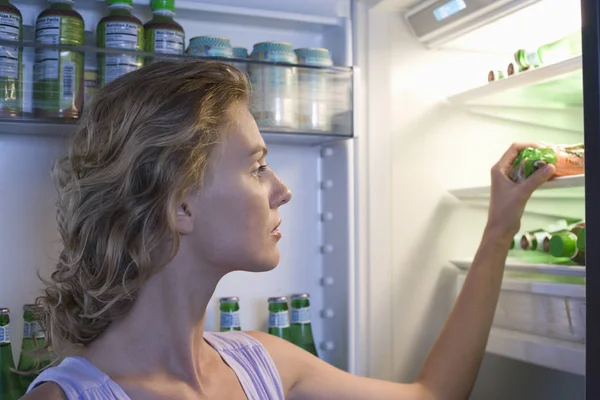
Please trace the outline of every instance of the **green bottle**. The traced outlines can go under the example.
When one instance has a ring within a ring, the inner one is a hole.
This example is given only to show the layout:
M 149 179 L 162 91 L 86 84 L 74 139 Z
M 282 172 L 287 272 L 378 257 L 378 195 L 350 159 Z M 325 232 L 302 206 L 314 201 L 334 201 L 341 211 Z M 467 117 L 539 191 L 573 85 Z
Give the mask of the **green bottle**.
M 44 118 L 75 119 L 79 118 L 83 105 L 84 95 L 84 54 L 80 52 L 43 48 L 37 48 L 35 52 L 34 77 L 34 92 L 33 105 L 36 116 Z M 80 14 L 72 9 L 73 0 L 50 0 L 50 7 L 42 12 L 37 18 L 35 38 L 36 42 L 47 44 L 76 45 L 83 46 L 85 42 L 84 37 L 84 21 Z
M 144 51 L 144 32 L 142 22 L 132 14 L 131 10 L 133 9 L 132 0 L 108 0 L 109 15 L 102 18 L 98 24 L 97 31 L 97 45 L 101 48 L 116 48 L 140 51 Z M 100 86 L 101 87 L 122 75 L 142 67 L 143 63 L 142 57 L 124 54 L 108 54 L 98 53 L 99 78 Z
M 225 297 L 220 299 L 220 332 L 235 331 L 241 331 L 240 320 L 240 315 L 239 298 L 234 296 L 235 297 Z
M 17 375 L 13 372 L 14 368 L 14 362 L 11 344 L 9 308 L 0 308 L 0 398 L 3 400 L 15 400 L 20 398 L 22 394 L 20 389 Z
M 578 250 L 584 252 L 585 254 L 586 246 L 586 229 L 584 228 L 582 228 L 578 236 L 577 245 Z
M 554 234 L 550 240 L 549 245 L 550 254 L 555 257 L 567 257 L 579 265 L 585 265 L 585 251 L 581 251 L 578 247 L 578 238 L 586 225 L 581 224 L 568 231 L 562 231 Z
M 174 0 L 151 0 L 151 5 L 153 18 L 144 25 L 144 41 L 145 51 L 163 54 L 183 55 L 184 51 L 185 34 L 183 28 L 173 18 L 175 11 Z
M 0 52 L 2 62 L 0 65 L 0 116 L 5 117 L 14 117 L 19 115 L 21 111 L 21 102 L 22 92 L 21 88 L 22 80 L 22 47 L 14 46 L 0 45 Z M 16 41 L 22 41 L 22 16 L 20 11 L 12 4 L 7 0 L 0 0 L 0 25 L 3 27 L 0 30 L 0 40 Z
M 310 296 L 307 294 L 296 294 L 291 297 L 292 314 L 291 329 L 291 342 L 318 357 L 317 351 L 315 345 L 312 330 L 310 314 Z
M 291 341 L 290 323 L 289 319 L 288 302 L 288 298 L 283 296 L 281 297 L 272 297 L 268 299 L 269 319 L 268 333 L 286 340 Z
M 519 49 L 514 56 L 516 63 L 523 68 L 534 67 L 556 63 L 578 55 L 582 54 L 582 46 L 581 31 L 579 30 L 557 41 L 543 45 L 532 51 L 524 49 Z
M 46 367 L 51 361 L 50 355 L 45 346 L 45 333 L 39 322 L 39 317 L 41 308 L 34 304 L 23 305 L 23 316 L 24 322 L 23 337 L 20 356 L 18 366 L 20 384 L 22 392 L 25 392 L 38 374 L 35 372 Z

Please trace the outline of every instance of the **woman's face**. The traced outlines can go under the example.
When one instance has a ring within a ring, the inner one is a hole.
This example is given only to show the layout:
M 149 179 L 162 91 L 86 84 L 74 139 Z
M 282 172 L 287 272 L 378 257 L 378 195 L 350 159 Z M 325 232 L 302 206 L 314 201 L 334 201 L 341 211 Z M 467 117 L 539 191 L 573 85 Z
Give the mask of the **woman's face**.
M 246 106 L 236 105 L 228 112 L 231 123 L 224 127 L 225 133 L 223 143 L 216 146 L 211 155 L 211 162 L 200 194 L 190 199 L 188 206 L 192 230 L 182 237 L 182 245 L 187 241 L 195 256 L 211 265 L 218 266 L 220 271 L 228 272 L 232 270 L 263 271 L 270 270 L 277 266 L 280 257 L 277 242 L 281 239 L 279 207 L 291 200 L 291 191 L 266 164 L 266 146 L 254 120 Z

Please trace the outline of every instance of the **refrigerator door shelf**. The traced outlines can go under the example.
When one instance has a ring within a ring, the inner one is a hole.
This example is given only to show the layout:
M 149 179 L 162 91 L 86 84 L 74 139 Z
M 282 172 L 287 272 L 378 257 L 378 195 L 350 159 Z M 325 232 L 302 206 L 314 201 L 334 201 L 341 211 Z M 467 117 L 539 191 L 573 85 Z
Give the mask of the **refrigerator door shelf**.
M 450 97 L 449 101 L 474 113 L 490 117 L 581 133 L 583 129 L 582 56 L 577 56 L 564 61 L 527 71 L 474 88 Z
M 526 279 L 504 278 L 488 344 L 487 351 L 491 353 L 546 367 L 581 375 L 585 374 L 585 344 L 586 338 L 585 285 L 548 282 L 538 282 Z M 464 283 L 465 274 L 457 276 L 457 288 L 460 289 Z
M 552 276 L 559 277 L 576 277 L 585 278 L 586 274 L 586 269 L 582 266 L 570 266 L 546 264 L 535 264 L 527 263 L 517 259 L 508 258 L 505 265 L 505 271 L 510 272 L 526 274 L 536 274 Z M 468 258 L 451 260 L 450 262 L 458 268 L 462 270 L 468 270 L 472 264 L 473 258 Z
M 583 199 L 584 195 L 585 175 L 572 175 L 574 176 L 558 177 L 553 179 L 543 184 L 534 195 L 535 198 L 540 198 L 549 199 L 553 198 L 562 199 Z M 465 200 L 481 198 L 489 198 L 490 194 L 490 186 L 480 186 L 476 187 L 468 187 L 449 190 L 451 195 L 460 200 Z M 561 189 L 556 191 L 546 192 L 538 192 L 547 189 Z

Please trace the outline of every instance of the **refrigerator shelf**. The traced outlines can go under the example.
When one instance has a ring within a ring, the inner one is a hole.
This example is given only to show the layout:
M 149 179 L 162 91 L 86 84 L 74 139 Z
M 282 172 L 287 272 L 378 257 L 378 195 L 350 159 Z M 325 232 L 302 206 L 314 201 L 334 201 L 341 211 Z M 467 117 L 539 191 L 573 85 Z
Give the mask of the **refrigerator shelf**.
M 585 356 L 586 345 L 582 343 L 577 343 L 564 340 L 549 338 L 511 330 L 493 327 L 489 338 L 486 351 L 490 353 L 507 357 L 525 362 L 579 375 L 585 375 Z
M 0 134 L 17 135 L 32 135 L 50 137 L 67 137 L 73 134 L 77 126 L 77 122 L 42 120 L 33 118 L 27 119 L 4 119 L 0 118 Z M 283 130 L 262 128 L 261 132 L 266 144 L 315 145 L 321 145 L 333 142 L 352 138 L 352 135 L 345 135 L 329 133 L 323 133 L 304 131 Z
M 528 274 L 542 274 L 554 276 L 582 277 L 586 278 L 586 271 L 585 267 L 579 266 L 558 265 L 546 264 L 535 264 L 523 262 L 522 260 L 516 259 L 508 258 L 505 265 L 505 272 L 514 272 Z M 473 258 L 468 259 L 460 259 L 449 261 L 461 270 L 468 270 L 472 264 Z
M 582 56 L 577 56 L 558 63 L 531 70 L 477 87 L 450 97 L 450 102 L 466 108 L 473 113 L 506 120 L 577 132 L 583 132 L 583 107 Z
M 558 177 L 553 179 L 543 184 L 538 190 L 538 191 L 550 189 L 562 189 L 555 192 L 542 193 L 536 192 L 533 196 L 543 198 L 554 198 L 554 197 L 562 199 L 567 198 L 571 199 L 576 198 L 583 198 L 584 194 L 585 179 L 585 175 L 572 175 L 574 176 Z M 486 198 L 490 196 L 490 186 L 478 186 L 480 187 L 461 188 L 449 190 L 449 193 L 453 196 L 461 200 L 466 200 L 476 198 Z

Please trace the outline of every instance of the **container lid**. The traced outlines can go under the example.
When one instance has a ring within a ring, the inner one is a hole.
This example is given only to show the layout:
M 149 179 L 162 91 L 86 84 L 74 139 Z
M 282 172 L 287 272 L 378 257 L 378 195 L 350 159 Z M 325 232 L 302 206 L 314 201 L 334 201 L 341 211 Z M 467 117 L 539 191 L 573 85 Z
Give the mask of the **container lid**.
M 569 232 L 561 232 L 553 235 L 549 243 L 550 254 L 555 257 L 573 257 L 577 252 L 577 237 L 573 233 Z
M 108 0 L 109 9 L 110 7 L 125 8 L 133 8 L 132 0 Z
M 174 0 L 151 0 L 151 7 L 152 11 L 161 10 L 167 10 L 173 12 L 175 12 Z
M 239 298 L 236 296 L 232 296 L 230 297 L 226 297 L 220 298 L 220 303 L 230 303 L 239 302 Z
M 295 52 L 298 58 L 298 63 L 307 65 L 324 66 L 329 66 L 333 65 L 330 54 L 328 50 L 324 48 L 300 48 L 295 50 Z
M 309 299 L 310 297 L 310 295 L 306 293 L 301 293 L 303 294 L 295 294 L 291 296 L 292 300 L 299 299 Z
M 296 63 L 297 59 L 296 55 L 291 44 L 286 42 L 262 42 L 254 45 L 251 57 L 252 59 L 266 61 Z
M 268 298 L 268 303 L 287 303 L 288 299 L 286 296 L 280 296 L 278 297 L 272 297 Z
M 234 48 L 233 46 L 233 56 L 236 58 L 248 58 L 249 56 L 247 48 L 239 46 L 235 46 Z
M 209 46 L 212 48 L 218 47 L 229 48 L 231 47 L 230 40 L 229 38 L 220 36 L 198 36 L 190 39 L 190 46 Z

